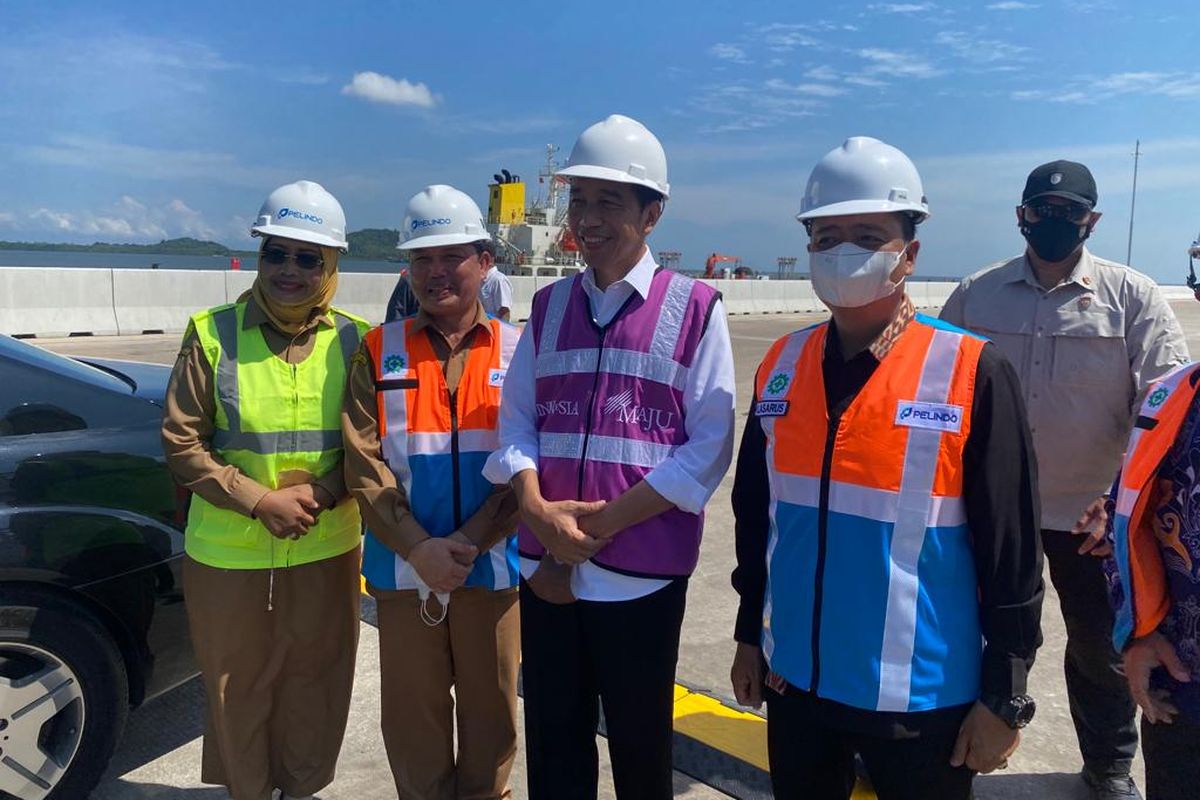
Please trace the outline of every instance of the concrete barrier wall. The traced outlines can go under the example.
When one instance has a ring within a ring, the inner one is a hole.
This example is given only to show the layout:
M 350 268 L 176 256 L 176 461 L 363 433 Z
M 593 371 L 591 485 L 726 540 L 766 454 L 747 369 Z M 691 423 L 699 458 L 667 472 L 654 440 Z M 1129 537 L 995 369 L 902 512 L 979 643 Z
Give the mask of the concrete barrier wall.
M 233 301 L 250 288 L 256 274 L 252 271 L 158 270 L 17 267 L 0 267 L 0 334 L 53 337 L 77 334 L 136 334 L 148 331 L 181 332 L 194 311 Z M 825 310 L 808 280 L 719 280 L 705 280 L 722 294 L 728 315 L 820 312 Z M 335 304 L 376 324 L 381 322 L 396 279 L 395 275 L 370 273 L 341 273 Z M 958 284 L 953 281 L 911 281 L 906 288 L 916 306 L 927 313 L 936 311 Z M 513 321 L 527 320 L 534 292 L 559 280 L 551 277 L 512 277 L 514 294 Z M 1192 290 L 1181 286 L 1162 286 L 1163 295 L 1174 302 L 1192 298 Z
M 113 305 L 119 334 L 123 335 L 182 330 L 191 313 L 227 302 L 226 283 L 222 272 L 130 269 L 112 269 Z
M 114 306 L 113 270 L 109 269 L 53 269 L 33 267 L 0 268 L 0 332 L 21 336 L 67 336 L 73 334 L 118 334 L 118 326 Z

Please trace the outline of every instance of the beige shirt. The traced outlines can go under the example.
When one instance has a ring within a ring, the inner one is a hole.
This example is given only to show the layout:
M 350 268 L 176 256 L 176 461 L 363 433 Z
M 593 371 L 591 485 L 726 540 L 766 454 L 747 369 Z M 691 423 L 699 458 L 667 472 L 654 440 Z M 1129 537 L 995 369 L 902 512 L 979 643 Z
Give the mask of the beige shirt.
M 412 513 L 407 493 L 383 458 L 378 429 L 379 409 L 374 380 L 375 370 L 367 347 L 364 342 L 351 361 L 342 417 L 346 487 L 358 503 L 368 527 L 383 544 L 406 559 L 413 547 L 430 536 Z M 494 487 L 486 502 L 461 526 L 460 532 L 483 553 L 515 530 L 517 523 L 516 496 L 508 485 Z M 417 314 L 413 332 L 428 330 L 434 353 L 441 362 L 449 393 L 455 392 L 461 379 L 474 339 L 492 335 L 486 313 L 480 303 L 472 330 L 453 348 L 423 311 Z
M 1148 385 L 1189 358 L 1183 331 L 1154 281 L 1126 266 L 1095 257 L 1085 249 L 1071 276 L 1050 290 L 1043 289 L 1024 255 L 988 267 L 962 281 L 942 308 L 941 319 L 990 338 L 1016 369 L 1021 381 L 1038 463 L 1043 528 L 1069 531 L 1088 504 L 1110 489 L 1126 446 L 1135 415 Z

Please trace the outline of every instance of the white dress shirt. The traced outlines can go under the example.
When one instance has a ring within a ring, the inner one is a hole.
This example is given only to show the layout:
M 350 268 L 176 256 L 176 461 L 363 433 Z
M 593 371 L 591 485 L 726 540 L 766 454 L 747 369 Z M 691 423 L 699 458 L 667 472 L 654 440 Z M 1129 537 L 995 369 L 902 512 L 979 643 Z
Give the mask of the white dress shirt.
M 683 511 L 699 514 L 720 483 L 732 461 L 735 396 L 735 379 L 729 332 L 723 303 L 718 300 L 696 351 L 683 390 L 684 422 L 687 439 L 671 456 L 648 473 L 645 479 L 654 490 Z M 486 462 L 483 474 L 495 484 L 507 483 L 520 471 L 538 468 L 539 445 L 535 404 L 535 357 L 532 331 L 526 326 L 511 360 L 504 384 L 499 421 L 499 447 Z M 622 278 L 602 291 L 596 284 L 592 268 L 585 269 L 582 280 L 594 323 L 602 327 L 609 324 L 634 292 L 646 299 L 658 266 L 647 247 L 638 263 Z M 670 583 L 666 580 L 625 576 L 586 561 L 572 569 L 572 591 L 580 600 L 607 601 L 631 600 L 648 595 Z M 521 558 L 521 573 L 528 580 L 539 562 Z
M 498 315 L 501 309 L 507 308 L 511 311 L 513 303 L 513 290 L 511 280 L 493 265 L 486 274 L 480 289 L 479 297 L 487 313 L 494 316 Z

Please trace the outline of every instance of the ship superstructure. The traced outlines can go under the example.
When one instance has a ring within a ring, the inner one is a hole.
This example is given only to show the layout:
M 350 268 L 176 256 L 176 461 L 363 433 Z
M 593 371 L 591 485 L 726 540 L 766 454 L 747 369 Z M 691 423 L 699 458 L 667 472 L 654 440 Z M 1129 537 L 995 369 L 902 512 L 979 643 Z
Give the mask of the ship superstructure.
M 487 228 L 497 243 L 497 266 L 507 275 L 556 277 L 574 274 L 585 267 L 579 248 L 566 223 L 568 188 L 564 180 L 554 176 L 560 165 L 556 161 L 557 147 L 548 143 L 546 147 L 546 159 L 538 173 L 538 193 L 527 206 L 527 184 L 517 175 L 505 169 L 494 175 L 494 182 L 489 185 Z

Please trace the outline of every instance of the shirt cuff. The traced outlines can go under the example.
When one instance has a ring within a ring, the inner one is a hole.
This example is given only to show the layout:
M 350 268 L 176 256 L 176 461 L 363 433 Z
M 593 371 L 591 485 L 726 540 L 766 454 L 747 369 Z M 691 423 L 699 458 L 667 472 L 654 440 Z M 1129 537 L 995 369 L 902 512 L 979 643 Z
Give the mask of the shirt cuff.
M 253 511 L 262 499 L 270 490 L 239 471 L 235 475 L 231 483 L 228 495 L 229 501 L 233 509 L 249 517 L 253 517 Z
M 518 445 L 511 445 L 494 451 L 485 463 L 482 473 L 485 478 L 494 484 L 501 485 L 508 484 L 516 474 L 526 470 L 538 470 L 538 454 L 536 450 L 531 453 L 529 449 Z
M 702 512 L 711 494 L 709 490 L 686 473 L 678 463 L 669 459 L 653 469 L 644 479 L 653 489 L 682 511 L 694 514 L 698 514 Z
M 734 637 L 737 642 L 761 648 L 763 617 L 761 603 L 757 606 L 743 599 L 738 608 L 735 625 Z
M 992 697 L 1004 700 L 1027 692 L 1028 665 L 1025 659 L 1019 657 L 1000 654 L 992 654 L 985 649 L 982 666 L 980 689 L 980 695 L 984 697 Z

